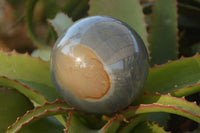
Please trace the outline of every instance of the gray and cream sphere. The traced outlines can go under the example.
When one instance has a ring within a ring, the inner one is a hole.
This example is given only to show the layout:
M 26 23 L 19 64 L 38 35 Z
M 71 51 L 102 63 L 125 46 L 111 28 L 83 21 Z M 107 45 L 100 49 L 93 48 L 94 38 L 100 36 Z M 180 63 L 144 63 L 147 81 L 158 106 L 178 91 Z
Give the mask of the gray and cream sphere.
M 90 113 L 101 114 L 109 114 L 123 109 L 130 105 L 139 94 L 143 87 L 147 78 L 149 68 L 147 51 L 143 42 L 139 35 L 129 26 L 123 22 L 113 18 L 102 16 L 94 16 L 92 17 L 85 18 L 76 22 L 63 33 L 58 39 L 52 50 L 51 59 L 51 78 L 57 90 L 67 103 L 78 110 Z

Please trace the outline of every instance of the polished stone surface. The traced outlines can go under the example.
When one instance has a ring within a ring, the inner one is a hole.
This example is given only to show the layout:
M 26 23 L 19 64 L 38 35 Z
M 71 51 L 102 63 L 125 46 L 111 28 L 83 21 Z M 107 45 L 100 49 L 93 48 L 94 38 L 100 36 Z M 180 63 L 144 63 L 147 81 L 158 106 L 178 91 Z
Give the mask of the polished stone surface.
M 52 51 L 51 60 L 51 74 L 52 80 L 58 91 L 68 104 L 80 110 L 91 113 L 104 114 L 115 112 L 127 107 L 138 95 L 143 87 L 147 77 L 149 68 L 147 52 L 143 42 L 139 36 L 134 30 L 124 23 L 116 19 L 102 16 L 93 16 L 80 20 L 71 26 L 57 41 Z

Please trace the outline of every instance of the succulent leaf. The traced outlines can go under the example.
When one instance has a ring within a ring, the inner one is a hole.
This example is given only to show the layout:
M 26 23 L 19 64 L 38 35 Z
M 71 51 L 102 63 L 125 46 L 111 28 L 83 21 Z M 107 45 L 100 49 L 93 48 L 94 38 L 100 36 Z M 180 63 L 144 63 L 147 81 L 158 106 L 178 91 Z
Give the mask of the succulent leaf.
M 169 60 L 173 60 L 177 59 L 178 55 L 178 43 L 177 30 L 178 32 L 177 25 L 177 5 L 175 0 L 156 0 L 155 2 L 154 0 L 153 16 L 152 20 L 150 36 L 149 37 L 150 45 L 149 49 L 151 52 L 150 57 L 151 55 L 151 59 L 150 64 L 152 65 L 157 64 L 161 64 L 165 63 Z
M 24 84 L 17 81 L 18 80 L 13 80 L 3 76 L 0 76 L 0 85 L 5 87 L 14 88 L 26 96 L 34 102 L 38 104 L 42 104 L 41 105 L 48 101 L 44 96 L 40 95 L 37 91 L 32 89 Z
M 100 130 L 96 133 L 105 133 L 116 132 L 119 127 L 121 123 L 120 124 L 121 120 L 120 121 L 117 117 L 113 117 L 113 118 L 109 120 L 105 126 Z
M 17 119 L 15 123 L 9 127 L 8 128 L 7 133 L 11 133 L 20 131 L 23 127 L 32 122 L 45 117 L 54 115 L 59 114 L 64 114 L 74 110 L 73 108 L 69 108 L 67 104 L 64 102 L 62 102 L 58 100 L 53 103 L 45 103 L 44 105 L 36 107 L 35 109 L 31 111 L 27 111 L 27 113 L 23 116 Z
M 116 132 L 120 125 L 121 120 L 117 119 L 117 117 L 114 117 L 109 120 L 102 128 L 98 130 L 90 129 L 83 124 L 77 117 L 77 116 L 72 113 L 71 113 L 67 116 L 69 116 L 68 121 L 68 123 L 66 125 L 67 128 L 65 129 L 65 133 L 73 133 L 82 131 L 80 132 L 83 133 L 107 133 L 114 132 L 112 133 Z
M 187 101 L 183 98 L 179 98 L 173 97 L 168 94 L 169 95 L 152 94 L 144 93 L 146 94 L 141 95 L 135 100 L 133 104 L 138 105 L 138 103 L 146 104 L 150 104 L 155 103 L 166 105 L 172 105 L 187 110 L 192 113 L 196 112 L 196 114 L 198 114 L 199 106 L 196 105 L 196 103 L 192 103 Z M 165 113 L 162 112 L 161 114 L 155 113 L 151 114 L 146 118 L 149 120 L 153 120 L 160 124 L 158 125 L 166 126 L 166 121 L 167 121 L 169 116 L 167 115 L 169 114 Z M 195 110 L 197 111 L 194 111 Z
M 136 32 L 140 35 L 144 42 L 147 48 L 148 46 L 147 35 L 146 26 L 144 18 L 144 15 L 139 0 L 115 0 L 111 1 L 105 0 L 90 0 L 90 4 L 89 15 L 104 15 L 116 18 L 116 19 L 120 19 L 120 20 L 125 22 L 135 29 Z
M 131 119 L 128 124 L 127 124 L 118 132 L 121 133 L 127 133 L 131 132 L 132 128 L 133 129 L 139 124 L 145 121 L 148 114 L 140 114 L 142 115 L 138 115 Z
M 82 131 L 80 132 L 84 133 L 90 133 L 94 132 L 95 133 L 95 130 L 90 129 L 85 126 L 77 117 L 77 116 L 73 114 L 71 113 L 72 112 L 68 113 L 68 122 L 66 124 L 66 130 L 65 128 L 64 133 L 73 133 Z
M 5 87 L 0 87 L 0 115 L 0 132 L 3 133 L 5 132 L 8 126 L 14 122 L 17 118 L 17 117 L 22 115 L 27 111 L 25 110 L 29 110 L 33 108 L 33 105 L 28 98 L 23 95 L 17 91 L 13 89 L 3 88 Z
M 27 125 L 18 132 L 19 133 L 63 133 L 64 126 L 60 123 L 52 116 L 46 118 L 42 118 L 41 120 L 38 120 L 32 123 Z
M 160 126 L 165 127 L 167 127 L 167 124 L 170 119 L 170 114 L 169 113 L 161 112 L 155 112 L 157 113 L 152 113 L 147 116 L 146 120 L 148 121 L 152 121 L 156 123 Z
M 131 131 L 135 132 L 148 133 L 169 133 L 162 128 L 164 127 L 160 127 L 156 124 L 152 122 L 146 122 L 148 121 L 144 122 L 137 126 Z
M 185 96 L 198 92 L 197 88 L 190 89 L 186 87 L 190 85 L 197 85 L 200 81 L 200 55 L 195 55 L 197 56 L 186 58 L 182 58 L 176 61 L 168 62 L 168 63 L 164 65 L 156 66 L 150 70 L 148 78 L 144 88 L 144 91 L 146 91 L 150 93 L 154 93 L 157 92 L 163 94 L 171 93 L 176 90 L 180 90 L 179 91 L 180 94 L 182 91 L 182 95 L 186 95 Z M 187 89 L 188 89 L 188 91 L 184 91 Z M 181 89 L 184 88 L 186 89 Z M 191 93 L 186 93 L 189 92 Z
M 133 105 L 140 105 L 141 103 L 144 104 L 158 104 L 174 106 L 178 108 L 186 110 L 191 113 L 193 113 L 199 115 L 200 109 L 200 107 L 198 106 L 194 103 L 187 101 L 183 98 L 179 98 L 168 95 L 152 94 L 145 93 L 145 94 L 139 96 L 133 103 Z
M 183 109 L 176 106 L 170 105 L 166 105 L 154 103 L 155 104 L 141 104 L 138 106 L 129 106 L 129 108 L 128 109 L 123 111 L 122 113 L 126 119 L 127 118 L 132 117 L 132 116 L 140 114 L 148 113 L 161 112 L 165 112 L 179 115 L 190 119 L 195 121 L 199 123 L 200 122 L 200 118 L 199 111 L 194 113 L 194 112 Z
M 39 57 L 43 60 L 45 61 L 49 61 L 50 59 L 51 49 L 52 48 L 48 47 L 44 49 L 38 49 L 34 50 L 31 54 L 32 57 Z
M 32 40 L 36 47 L 41 49 L 46 48 L 47 45 L 46 45 L 44 41 L 40 38 L 39 37 L 36 33 L 34 27 L 33 23 L 34 9 L 36 4 L 38 0 L 28 0 L 26 4 L 28 5 L 26 5 L 25 18 L 25 25 L 27 29 L 27 32 L 31 40 Z
M 58 35 L 62 35 L 60 34 L 63 33 L 69 26 L 73 24 L 73 21 L 68 16 L 63 13 L 60 13 L 56 14 L 56 15 L 54 19 L 49 19 L 48 22 L 53 26 L 55 31 L 56 31 Z
M 187 87 L 178 90 L 174 90 L 171 94 L 173 96 L 177 97 L 181 97 L 185 96 L 185 94 L 189 95 L 193 95 L 192 94 L 200 92 L 200 83 L 198 83 L 194 85 L 185 86 Z
M 33 89 L 40 93 L 40 94 L 44 96 L 50 101 L 54 101 L 57 99 L 61 99 L 59 95 L 55 89 L 51 81 L 50 77 L 50 73 L 49 62 L 42 61 L 41 59 L 32 57 L 27 54 L 19 54 L 14 51 L 14 52 L 9 53 L 5 53 L 1 51 L 0 52 L 0 76 L 4 76 L 8 78 L 8 79 L 12 79 L 16 80 L 16 81 L 28 86 L 28 87 Z M 21 93 L 23 93 L 22 90 Z

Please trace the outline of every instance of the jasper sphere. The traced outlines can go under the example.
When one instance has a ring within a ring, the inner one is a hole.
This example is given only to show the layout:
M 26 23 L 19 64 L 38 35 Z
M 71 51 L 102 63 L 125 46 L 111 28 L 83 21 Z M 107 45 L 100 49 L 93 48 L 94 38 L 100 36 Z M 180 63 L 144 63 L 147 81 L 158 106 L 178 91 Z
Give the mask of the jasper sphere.
M 76 22 L 63 33 L 58 39 L 52 50 L 51 59 L 51 76 L 53 83 L 60 94 L 67 103 L 79 110 L 90 113 L 103 114 L 107 114 L 121 110 L 131 104 L 141 91 L 147 78 L 149 68 L 147 51 L 143 42 L 139 35 L 128 25 L 116 19 L 102 16 L 95 16 L 91 17 L 85 18 Z

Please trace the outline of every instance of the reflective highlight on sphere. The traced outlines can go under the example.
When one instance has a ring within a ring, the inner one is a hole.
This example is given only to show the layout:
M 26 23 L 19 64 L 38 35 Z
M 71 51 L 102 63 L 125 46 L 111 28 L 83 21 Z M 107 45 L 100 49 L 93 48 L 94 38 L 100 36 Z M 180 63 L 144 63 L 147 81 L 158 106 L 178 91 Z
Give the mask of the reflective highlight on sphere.
M 57 41 L 52 51 L 51 60 L 51 77 L 53 82 L 61 96 L 64 98 L 67 103 L 79 110 L 91 113 L 102 114 L 106 114 L 118 111 L 130 105 L 139 94 L 144 85 L 147 78 L 149 66 L 148 61 L 148 55 L 146 49 L 142 40 L 134 30 L 124 23 L 118 20 L 112 18 L 100 16 L 93 16 L 80 20 L 71 26 Z

